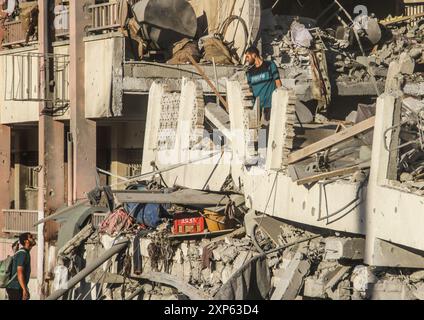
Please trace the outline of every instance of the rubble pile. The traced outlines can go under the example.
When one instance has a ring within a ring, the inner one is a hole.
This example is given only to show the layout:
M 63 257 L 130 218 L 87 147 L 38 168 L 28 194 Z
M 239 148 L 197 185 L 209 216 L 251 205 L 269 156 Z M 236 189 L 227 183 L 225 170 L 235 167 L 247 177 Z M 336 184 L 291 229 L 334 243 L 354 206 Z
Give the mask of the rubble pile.
M 394 151 L 398 151 L 399 156 L 398 177 L 399 181 L 407 188 L 419 194 L 424 194 L 424 137 L 423 119 L 424 113 L 424 101 L 411 97 L 402 99 L 400 129 L 400 139 L 399 146 Z M 397 129 L 399 126 L 395 126 L 389 129 L 390 133 Z
M 344 49 L 340 41 L 327 36 L 323 39 L 329 40 L 327 43 L 333 52 L 334 62 L 330 64 L 335 66 L 335 70 L 338 80 L 355 82 L 370 81 L 370 77 L 373 76 L 378 80 L 384 80 L 387 76 L 388 68 L 391 62 L 396 61 L 400 58 L 405 62 L 402 72 L 412 75 L 415 67 L 411 67 L 412 63 L 424 64 L 423 54 L 422 54 L 424 46 L 422 42 L 422 37 L 424 29 L 424 24 L 420 25 L 406 26 L 386 30 L 390 35 L 387 40 L 383 40 L 377 45 L 373 47 L 367 56 L 363 56 L 361 52 Z M 407 58 L 409 63 L 405 63 Z
M 125 236 L 129 239 L 129 246 L 114 259 L 109 260 L 87 278 L 89 286 L 85 288 L 81 285 L 73 291 L 74 299 L 104 299 L 185 300 L 194 296 L 212 299 L 225 296 L 228 285 L 240 291 L 238 278 L 247 276 L 242 270 L 249 267 L 256 258 L 265 258 L 265 269 L 261 271 L 261 279 L 256 280 L 266 293 L 264 298 L 274 300 L 314 299 L 349 300 L 373 299 L 377 300 L 396 299 L 424 299 L 424 272 L 411 269 L 367 267 L 364 263 L 365 240 L 359 237 L 355 238 L 344 237 L 337 234 L 311 231 L 267 217 L 266 220 L 257 219 L 259 229 L 262 231 L 262 240 L 258 241 L 258 232 L 254 232 L 254 239 L 247 236 L 243 227 L 229 234 L 210 238 L 191 238 L 186 235 L 182 238 L 171 233 L 166 221 L 154 229 L 141 228 L 124 220 L 120 221 L 120 228 L 113 235 L 102 232 L 89 224 L 72 240 L 73 245 L 67 247 L 59 252 L 59 262 L 55 270 L 55 288 L 59 289 L 85 266 L 91 264 Z M 251 289 L 243 288 L 246 292 L 238 298 L 248 297 Z M 257 271 L 252 273 L 258 277 Z
M 373 300 L 411 300 L 423 298 L 424 280 L 424 272 L 411 269 L 380 268 L 365 266 L 364 261 L 365 240 L 361 238 L 351 238 L 323 235 L 309 241 L 299 243 L 291 247 L 268 256 L 268 264 L 272 272 L 272 285 L 271 300 L 313 299 L 350 300 L 375 299 Z M 309 237 L 314 234 L 293 226 L 280 223 L 282 232 L 279 236 L 280 240 L 287 239 L 292 243 Z
M 380 22 L 378 32 L 382 35 L 380 40 L 374 44 L 369 43 L 368 39 L 361 38 L 361 47 L 353 38 L 353 27 L 347 31 L 340 32 L 340 27 L 322 29 L 316 26 L 316 21 L 305 18 L 289 16 L 275 16 L 265 11 L 264 15 L 267 22 L 263 28 L 263 54 L 266 59 L 273 59 L 287 74 L 287 79 L 308 80 L 308 71 L 311 66 L 311 51 L 325 50 L 329 68 L 328 72 L 333 82 L 356 83 L 375 81 L 383 83 L 387 77 L 388 69 L 391 62 L 397 61 L 402 57 L 403 62 L 402 71 L 409 75 L 414 74 L 415 64 L 420 65 L 424 64 L 423 50 L 424 46 L 422 42 L 424 27 L 423 21 L 392 24 L 390 19 Z

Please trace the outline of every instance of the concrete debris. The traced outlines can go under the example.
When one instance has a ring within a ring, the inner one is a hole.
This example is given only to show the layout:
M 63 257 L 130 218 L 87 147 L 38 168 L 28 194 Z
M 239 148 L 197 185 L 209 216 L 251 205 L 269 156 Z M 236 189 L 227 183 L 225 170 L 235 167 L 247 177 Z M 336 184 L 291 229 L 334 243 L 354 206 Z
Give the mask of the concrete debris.
M 380 280 L 376 283 L 374 285 L 372 289 L 372 300 L 413 300 L 414 298 L 412 293 L 408 286 L 403 282 L 399 279 L 387 279 L 383 280 Z
M 289 264 L 286 269 L 283 270 L 279 276 L 279 280 L 276 284 L 276 289 L 272 295 L 271 300 L 294 300 L 298 295 L 303 284 L 304 278 L 310 270 L 310 264 L 307 260 L 306 261 L 301 253 L 297 253 Z
M 412 75 L 414 72 L 415 67 L 415 63 L 414 59 L 410 56 L 410 54 L 404 52 L 404 53 L 401 54 L 399 60 L 399 71 L 401 74 Z
M 359 293 L 362 298 L 366 298 L 369 294 L 373 284 L 377 281 L 377 279 L 370 269 L 368 267 L 361 265 L 355 267 L 352 274 L 351 279 L 353 285 L 353 289 L 358 293 Z
M 118 66 L 126 76 L 112 75 L 113 85 L 102 83 L 101 88 L 111 88 L 136 106 L 143 101 L 143 108 L 125 108 L 125 118 L 143 119 L 143 129 L 135 137 L 145 136 L 145 143 L 137 148 L 143 156 L 140 166 L 123 166 L 133 160 L 128 154 L 118 155 L 120 135 L 127 139 L 125 131 L 113 126 L 108 164 L 122 173 L 110 173 L 113 179 L 122 179 L 129 189 L 112 191 L 98 187 L 89 194 L 93 211 L 109 195 L 107 218 L 97 226 L 98 215 L 91 213 L 76 223 L 74 237 L 58 249 L 58 264 L 51 268 L 55 251 L 47 258 L 55 299 L 66 294 L 91 299 L 135 298 L 154 300 L 216 299 L 220 297 L 250 297 L 246 283 L 262 288 L 261 296 L 275 300 L 327 299 L 336 300 L 424 300 L 424 273 L 420 239 L 415 235 L 405 240 L 391 229 L 392 225 L 408 231 L 421 221 L 413 217 L 407 203 L 416 201 L 415 208 L 421 208 L 423 201 L 414 195 L 424 196 L 424 17 L 403 17 L 379 21 L 375 14 L 355 16 L 344 21 L 339 11 L 328 20 L 276 14 L 269 8 L 262 11 L 262 22 L 252 26 L 251 7 L 246 21 L 243 13 L 232 12 L 224 21 L 209 22 L 206 5 L 202 5 L 203 17 L 199 17 L 188 1 L 177 1 L 188 15 L 178 22 L 151 16 L 153 28 L 141 28 L 144 8 L 140 1 L 132 10 L 135 17 L 121 21 L 123 37 L 102 41 L 123 51 Z M 283 86 L 273 92 L 272 112 L 260 110 L 242 64 L 245 47 L 240 45 L 238 29 L 231 42 L 226 33 L 234 22 L 241 31 L 245 46 L 260 41 L 263 59 L 276 62 Z M 218 151 L 197 166 L 192 156 Z M 0 164 L 1 178 L 8 178 L 12 168 L 9 154 L 8 167 Z M 106 98 L 93 104 L 103 106 L 117 97 L 109 91 Z M 135 143 L 128 138 L 121 149 L 132 150 Z M 131 179 L 120 177 L 125 169 L 137 174 Z M 166 36 L 174 23 L 180 37 L 171 32 L 169 42 Z M 175 16 L 167 1 L 157 1 Z M 17 118 L 11 117 L 13 126 L 23 130 Z M 5 97 L 0 110 L 10 112 Z M 378 167 L 376 154 L 387 162 Z M 386 215 L 388 228 L 379 224 Z M 92 117 L 101 123 L 106 115 Z M 218 140 L 214 136 L 216 129 L 222 132 Z M 260 28 L 261 37 L 251 37 Z M 219 9 L 216 19 L 226 14 Z M 142 116 L 135 109 L 148 110 Z M 381 192 L 387 195 L 381 199 L 375 196 Z M 210 98 L 211 88 L 218 100 Z M 78 152 L 76 168 L 81 166 Z M 78 186 L 78 181 L 69 181 L 70 185 Z M 31 174 L 42 168 L 31 168 Z M 166 77 L 159 70 L 168 70 Z
M 365 240 L 358 238 L 327 238 L 325 241 L 325 254 L 324 256 L 325 260 L 339 260 L 343 259 L 354 260 L 361 260 L 364 258 L 365 244 Z

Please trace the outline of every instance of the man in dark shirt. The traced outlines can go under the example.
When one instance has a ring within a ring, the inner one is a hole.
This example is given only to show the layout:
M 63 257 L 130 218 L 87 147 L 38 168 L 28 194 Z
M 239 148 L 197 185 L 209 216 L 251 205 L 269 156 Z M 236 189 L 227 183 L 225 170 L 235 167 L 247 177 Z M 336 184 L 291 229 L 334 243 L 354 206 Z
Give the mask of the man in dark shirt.
M 251 47 L 246 50 L 246 62 L 249 64 L 250 68 L 247 73 L 247 79 L 254 95 L 255 99 L 259 99 L 259 103 L 261 111 L 261 123 L 267 125 L 270 119 L 272 103 L 272 93 L 278 88 L 282 86 L 282 84 L 277 66 L 273 61 L 264 61 L 256 47 Z
M 28 233 L 20 234 L 19 241 L 20 245 L 21 243 L 22 248 L 16 252 L 13 260 L 12 269 L 12 280 L 6 289 L 10 301 L 11 300 L 29 300 L 30 296 L 29 292 L 28 285 L 30 279 L 31 271 L 31 261 L 30 252 L 32 248 L 37 244 L 32 234 Z

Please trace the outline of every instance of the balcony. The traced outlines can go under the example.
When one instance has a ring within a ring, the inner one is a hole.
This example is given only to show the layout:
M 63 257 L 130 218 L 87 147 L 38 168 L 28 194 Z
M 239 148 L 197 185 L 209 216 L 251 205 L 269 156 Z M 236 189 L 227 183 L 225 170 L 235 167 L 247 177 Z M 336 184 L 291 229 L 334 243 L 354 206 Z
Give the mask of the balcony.
M 89 6 L 89 9 L 92 15 L 92 23 L 88 30 L 89 33 L 96 33 L 106 31 L 110 31 L 116 29 L 120 27 L 120 13 L 119 2 L 115 1 L 105 3 L 97 4 Z
M 6 233 L 19 234 L 29 232 L 33 234 L 37 234 L 37 229 L 34 225 L 38 220 L 38 211 L 22 210 L 2 210 L 3 218 L 3 232 Z
M 27 44 L 27 39 L 26 32 L 23 27 L 23 25 L 21 21 L 8 21 L 10 22 L 5 22 L 4 27 L 4 39 L 2 45 L 2 47 L 7 48 L 15 46 L 22 46 L 26 44 Z M 29 38 L 29 42 L 34 42 L 38 40 L 36 39 L 38 38 L 34 37 L 30 39 Z

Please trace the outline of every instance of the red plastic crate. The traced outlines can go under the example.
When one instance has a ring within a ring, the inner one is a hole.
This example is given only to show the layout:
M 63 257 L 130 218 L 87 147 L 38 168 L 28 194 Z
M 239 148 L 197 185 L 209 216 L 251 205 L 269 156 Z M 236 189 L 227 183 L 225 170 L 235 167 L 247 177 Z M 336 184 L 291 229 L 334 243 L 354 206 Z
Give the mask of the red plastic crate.
M 174 220 L 174 224 L 173 233 L 176 234 L 192 234 L 203 233 L 205 230 L 205 222 L 203 217 L 201 216 L 185 215 L 178 215 Z

